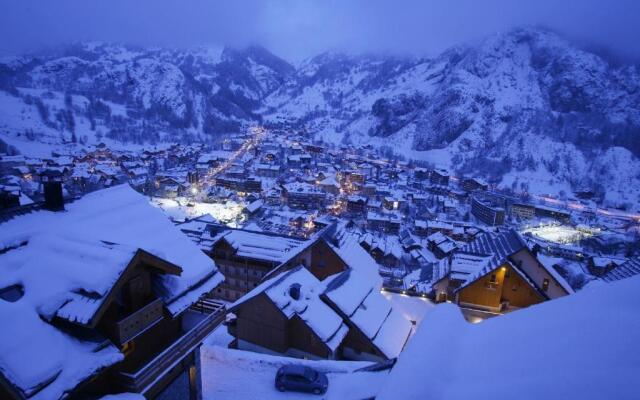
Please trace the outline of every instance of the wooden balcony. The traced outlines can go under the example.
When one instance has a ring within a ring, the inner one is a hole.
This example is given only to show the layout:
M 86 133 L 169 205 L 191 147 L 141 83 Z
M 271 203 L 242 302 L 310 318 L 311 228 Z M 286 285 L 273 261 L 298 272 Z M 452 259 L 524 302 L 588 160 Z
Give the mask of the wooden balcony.
M 145 394 L 152 386 L 155 382 L 174 366 L 186 357 L 201 344 L 205 337 L 209 335 L 218 325 L 224 321 L 225 315 L 225 308 L 223 304 L 212 300 L 204 300 L 198 301 L 191 309 L 201 313 L 206 316 L 192 328 L 186 332 L 164 350 L 135 371 L 130 373 L 126 372 L 117 372 L 117 378 L 118 384 L 126 391 Z
M 161 299 L 157 299 L 116 323 L 116 336 L 118 341 L 121 345 L 131 340 L 158 322 L 163 318 L 163 304 Z

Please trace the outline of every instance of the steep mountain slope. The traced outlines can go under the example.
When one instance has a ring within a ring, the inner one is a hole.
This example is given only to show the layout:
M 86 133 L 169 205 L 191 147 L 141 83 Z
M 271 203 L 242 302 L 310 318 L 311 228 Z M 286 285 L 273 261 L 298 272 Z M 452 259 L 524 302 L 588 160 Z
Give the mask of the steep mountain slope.
M 243 124 L 256 123 L 261 117 L 254 112 L 269 93 L 281 85 L 287 75 L 293 73 L 293 67 L 260 47 L 251 47 L 242 50 L 201 48 L 188 50 L 142 49 L 97 43 L 70 46 L 59 51 L 11 60 L 0 64 L 0 87 L 16 99 L 3 99 L 9 103 L 23 103 L 36 106 L 43 125 L 50 127 L 50 132 L 38 132 L 50 137 L 61 136 L 70 140 L 71 134 L 95 136 L 97 126 L 103 135 L 118 141 L 136 142 L 189 139 L 197 135 L 202 141 L 213 135 L 239 131 Z M 75 132 L 76 120 L 84 120 L 91 129 L 85 132 Z M 13 131 L 31 127 L 9 125 L 4 128 Z M 54 98 L 64 98 L 64 103 L 48 101 Z M 73 104 L 74 96 L 81 104 Z
M 321 138 L 336 142 L 391 144 L 405 155 L 446 165 L 462 173 L 475 173 L 521 190 L 531 189 L 556 191 L 588 186 L 617 197 L 617 188 L 628 187 L 626 201 L 636 202 L 640 180 L 640 75 L 636 65 L 615 66 L 597 55 L 581 49 L 550 32 L 531 29 L 519 29 L 506 34 L 490 37 L 479 45 L 453 48 L 432 59 L 413 59 L 395 60 L 327 54 L 310 60 L 282 87 L 266 99 L 266 118 L 273 121 L 291 120 L 304 124 Z M 614 160 L 625 160 L 625 168 L 610 163 Z

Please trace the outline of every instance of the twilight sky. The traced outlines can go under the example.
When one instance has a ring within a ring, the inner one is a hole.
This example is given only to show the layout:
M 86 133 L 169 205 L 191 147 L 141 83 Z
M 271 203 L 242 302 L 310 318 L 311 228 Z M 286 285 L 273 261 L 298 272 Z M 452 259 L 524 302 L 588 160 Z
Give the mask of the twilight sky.
M 75 41 L 95 40 L 135 44 L 184 47 L 195 45 L 211 45 L 259 43 L 290 61 L 296 61 L 329 49 L 357 52 L 408 52 L 425 55 L 434 54 L 449 46 L 522 25 L 543 25 L 578 40 L 610 48 L 620 54 L 640 59 L 640 0 L 326 0 L 231 0 L 0 0 L 0 54 L 14 54 Z

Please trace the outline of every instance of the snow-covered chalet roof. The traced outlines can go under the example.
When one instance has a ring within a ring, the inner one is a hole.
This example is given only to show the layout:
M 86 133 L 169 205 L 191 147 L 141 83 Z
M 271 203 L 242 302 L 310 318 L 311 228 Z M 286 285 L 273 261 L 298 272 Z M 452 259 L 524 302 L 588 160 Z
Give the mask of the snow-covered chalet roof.
M 113 345 L 99 346 L 105 338 L 97 338 L 93 341 L 73 337 L 48 322 L 57 317 L 81 324 L 87 324 L 135 255 L 142 250 L 171 264 L 177 274 L 161 274 L 154 289 L 170 313 L 174 315 L 186 309 L 205 293 L 211 291 L 224 279 L 211 259 L 204 254 L 163 215 L 161 211 L 150 205 L 147 199 L 125 184 L 92 193 L 70 204 L 62 212 L 38 211 L 16 217 L 0 225 L 0 289 L 16 285 L 22 285 L 24 295 L 15 302 L 0 300 L 0 318 L 4 321 L 0 343 L 0 371 L 13 384 L 28 394 L 44 382 L 53 381 L 33 398 L 57 398 L 100 369 L 121 360 L 122 355 Z

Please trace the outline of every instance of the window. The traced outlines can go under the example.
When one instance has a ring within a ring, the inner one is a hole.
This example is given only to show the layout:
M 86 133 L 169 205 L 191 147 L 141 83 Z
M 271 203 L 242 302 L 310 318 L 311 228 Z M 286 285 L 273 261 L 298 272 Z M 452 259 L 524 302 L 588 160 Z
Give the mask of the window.
M 490 281 L 490 283 L 496 283 L 497 279 L 495 272 L 494 274 L 491 274 Z
M 121 352 L 126 356 L 127 356 L 133 352 L 135 348 L 135 346 L 134 341 L 128 341 L 130 342 L 126 342 L 121 348 Z
M 542 287 L 543 291 L 547 291 L 549 286 L 549 279 L 547 279 L 545 278 L 543 282 L 543 283 Z

